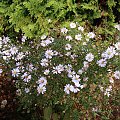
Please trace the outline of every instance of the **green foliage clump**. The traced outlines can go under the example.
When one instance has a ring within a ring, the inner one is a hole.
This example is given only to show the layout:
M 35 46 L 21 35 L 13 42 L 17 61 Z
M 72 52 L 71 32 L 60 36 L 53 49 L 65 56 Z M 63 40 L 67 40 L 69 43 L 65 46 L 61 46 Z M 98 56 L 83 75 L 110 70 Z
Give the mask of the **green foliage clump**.
M 102 0 L 10 0 L 8 1 L 2 0 L 1 4 L 0 2 L 1 10 L 0 8 L 0 13 L 2 13 L 1 18 L 2 24 L 6 30 L 13 28 L 14 28 L 14 31 L 18 32 L 21 30 L 27 37 L 32 38 L 38 37 L 42 34 L 44 33 L 48 34 L 51 27 L 52 29 L 54 25 L 55 26 L 57 27 L 62 24 L 64 27 L 70 20 L 74 21 L 82 23 L 81 24 L 81 25 L 85 24 L 94 29 L 91 25 L 96 26 L 100 29 L 97 29 L 98 33 L 104 35 L 105 33 L 111 35 L 114 33 L 113 29 L 114 21 L 118 22 L 119 18 L 120 10 L 120 2 L 116 0 L 106 0 L 108 1 Z M 6 26 L 8 25 L 9 27 Z M 1 28 L 2 30 L 2 25 Z

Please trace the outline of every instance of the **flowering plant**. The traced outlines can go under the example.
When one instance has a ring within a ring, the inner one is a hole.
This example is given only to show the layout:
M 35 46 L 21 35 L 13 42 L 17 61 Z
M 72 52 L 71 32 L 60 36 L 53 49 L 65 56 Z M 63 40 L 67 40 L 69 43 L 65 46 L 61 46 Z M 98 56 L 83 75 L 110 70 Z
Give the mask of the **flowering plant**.
M 102 95 L 106 97 L 110 97 L 114 84 L 114 82 L 120 80 L 120 68 L 119 61 L 120 51 L 120 47 L 119 36 L 116 41 L 111 45 L 110 40 L 109 42 L 105 41 L 104 42 L 98 41 L 99 36 L 93 32 L 87 32 L 86 28 L 82 27 L 77 23 L 71 22 L 68 28 L 63 27 L 59 30 L 52 30 L 49 35 L 43 35 L 37 40 L 31 41 L 24 36 L 24 34 L 20 41 L 17 41 L 17 43 L 13 43 L 9 37 L 4 36 L 0 38 L 0 50 L 1 48 L 0 55 L 1 59 L 3 59 L 2 63 L 6 65 L 11 72 L 11 75 L 16 78 L 17 93 L 20 98 L 21 102 L 26 109 L 32 106 L 37 106 L 42 107 L 49 106 L 64 105 L 62 111 L 66 112 L 67 110 L 74 111 L 81 109 L 75 106 L 78 105 L 83 105 L 87 110 L 87 108 L 95 109 L 99 102 L 94 102 L 90 104 L 94 97 L 98 95 L 98 96 Z M 0 68 L 0 75 L 4 71 Z M 69 109 L 74 106 L 71 110 Z M 94 93 L 94 96 L 91 95 Z

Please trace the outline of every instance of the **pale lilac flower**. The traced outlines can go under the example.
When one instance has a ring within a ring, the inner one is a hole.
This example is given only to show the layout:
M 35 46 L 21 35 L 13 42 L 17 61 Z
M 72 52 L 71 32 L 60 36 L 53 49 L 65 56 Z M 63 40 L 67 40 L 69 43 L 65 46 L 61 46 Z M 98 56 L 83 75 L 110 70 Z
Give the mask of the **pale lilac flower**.
M 84 71 L 81 69 L 79 69 L 78 71 L 78 75 L 79 73 L 81 75 Z
M 51 59 L 52 58 L 54 54 L 52 50 L 47 50 L 45 53 L 45 57 L 49 59 Z
M 10 41 L 10 38 L 8 37 L 3 37 L 2 41 L 5 45 L 6 44 Z
M 110 58 L 114 57 L 114 56 L 116 52 L 115 48 L 111 46 L 105 51 L 104 56 L 106 59 L 110 59 Z
M 88 62 L 92 62 L 94 58 L 94 55 L 92 53 L 88 53 L 85 58 Z
M 28 70 L 31 72 L 35 69 L 33 65 L 34 64 L 29 64 L 28 66 Z
M 120 79 L 120 71 L 115 71 L 114 74 L 115 79 Z
M 77 73 L 74 71 L 68 71 L 68 77 L 71 78 Z
M 76 87 L 74 87 L 73 92 L 74 93 L 76 93 L 80 91 L 80 89 Z
M 45 86 L 47 83 L 47 79 L 44 77 L 40 77 L 38 81 L 37 80 L 37 84 L 39 84 L 41 86 Z
M 75 86 L 80 87 L 80 82 L 79 84 L 80 80 L 81 80 L 79 75 L 74 75 L 72 78 L 72 82 L 74 82 Z
M 98 66 L 103 67 L 105 67 L 107 63 L 108 62 L 104 59 L 101 59 L 97 61 Z
M 74 88 L 75 87 L 69 84 L 66 84 L 66 87 L 65 85 L 64 90 L 66 94 L 70 94 L 70 91 L 73 92 Z
M 16 60 L 20 60 L 25 56 L 23 52 L 19 52 L 16 58 Z
M 83 69 L 87 70 L 89 66 L 89 62 L 85 61 L 82 63 L 84 64 Z
M 22 78 L 24 82 L 29 82 L 31 79 L 31 75 L 30 75 L 26 72 L 20 77 Z
M 39 95 L 40 93 L 43 94 L 46 92 L 46 87 L 44 86 L 39 85 L 37 88 L 37 91 Z
M 16 68 L 12 70 L 12 76 L 14 77 L 18 77 L 18 76 L 20 73 L 19 69 L 17 68 Z
M 110 86 L 107 88 L 106 89 L 104 93 L 105 96 L 106 94 L 109 98 L 110 94 L 110 91 L 112 91 L 112 86 Z
M 66 40 L 70 40 L 69 41 L 73 39 L 71 36 L 66 36 Z
M 49 39 L 45 39 L 47 40 L 42 40 L 41 42 L 41 46 L 45 47 L 52 43 L 53 42 Z
M 23 36 L 21 40 L 23 41 L 21 42 L 25 42 L 26 40 L 26 36 Z
M 68 29 L 66 28 L 62 28 L 61 31 L 64 35 L 65 34 L 68 32 Z
M 25 93 L 29 93 L 30 91 L 30 89 L 29 88 L 25 88 Z
M 17 53 L 18 52 L 18 48 L 16 47 L 11 47 L 10 50 L 11 54 L 13 55 Z
M 53 68 L 53 72 L 52 70 L 53 74 L 58 74 L 59 73 L 60 74 L 63 70 L 64 72 L 64 66 L 60 64 L 58 66 L 54 67 Z
M 50 64 L 47 63 L 49 63 L 48 59 L 42 59 L 40 64 L 42 64 L 40 65 L 46 67 Z

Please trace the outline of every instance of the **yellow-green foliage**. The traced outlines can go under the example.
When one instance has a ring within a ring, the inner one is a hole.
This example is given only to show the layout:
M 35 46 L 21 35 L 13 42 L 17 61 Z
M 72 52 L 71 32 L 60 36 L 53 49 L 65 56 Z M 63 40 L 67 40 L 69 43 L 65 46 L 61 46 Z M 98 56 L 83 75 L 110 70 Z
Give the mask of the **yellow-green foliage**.
M 0 18 L 1 22 L 0 20 L 1 25 L 0 30 L 2 31 L 4 25 L 5 30 L 8 30 L 12 28 L 18 33 L 20 29 L 24 34 L 30 38 L 37 37 L 41 35 L 42 33 L 46 32 L 46 35 L 50 29 L 51 28 L 53 28 L 53 26 L 57 26 L 63 23 L 63 26 L 66 25 L 66 22 L 72 20 L 72 21 L 81 22 L 81 24 L 89 23 L 95 26 L 98 26 L 100 30 L 99 31 L 100 34 L 106 34 L 104 33 L 112 34 L 113 32 L 111 27 L 115 21 L 115 18 L 117 22 L 118 21 L 120 12 L 120 2 L 116 0 L 3 0 L 0 4 L 0 14 L 1 12 Z M 8 20 L 6 24 L 6 19 Z

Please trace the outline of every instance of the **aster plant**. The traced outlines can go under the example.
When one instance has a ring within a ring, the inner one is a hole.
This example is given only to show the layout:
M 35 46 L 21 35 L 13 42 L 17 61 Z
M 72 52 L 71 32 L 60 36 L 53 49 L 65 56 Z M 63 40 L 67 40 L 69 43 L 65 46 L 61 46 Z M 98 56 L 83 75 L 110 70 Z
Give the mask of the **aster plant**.
M 16 92 L 20 99 L 21 103 L 25 108 L 30 109 L 35 107 L 39 107 L 43 108 L 47 106 L 52 106 L 53 108 L 57 106 L 63 106 L 62 111 L 64 115 L 68 110 L 71 115 L 69 115 L 71 120 L 75 118 L 72 115 L 72 113 L 78 113 L 82 110 L 86 109 L 90 109 L 94 112 L 98 111 L 102 109 L 99 105 L 99 101 L 96 101 L 94 97 L 96 96 L 109 98 L 111 96 L 114 84 L 114 82 L 120 80 L 120 66 L 119 62 L 120 52 L 120 40 L 118 34 L 116 40 L 112 44 L 108 41 L 100 42 L 102 41 L 97 41 L 100 36 L 93 31 L 89 31 L 84 27 L 81 26 L 77 23 L 71 22 L 68 27 L 63 27 L 59 29 L 54 29 L 48 34 L 43 34 L 38 40 L 34 40 L 34 38 L 31 42 L 28 38 L 23 35 L 21 41 L 17 41 L 17 44 L 12 42 L 11 38 L 3 36 L 0 39 L 0 56 L 4 65 L 7 66 L 7 70 L 11 72 L 12 77 L 16 78 L 15 85 L 16 83 L 17 90 Z M 0 75 L 4 71 L 0 68 Z M 83 108 L 79 108 L 82 104 Z M 94 102 L 90 104 L 93 99 Z M 120 31 L 117 28 L 116 31 Z M 94 96 L 92 95 L 94 92 Z

